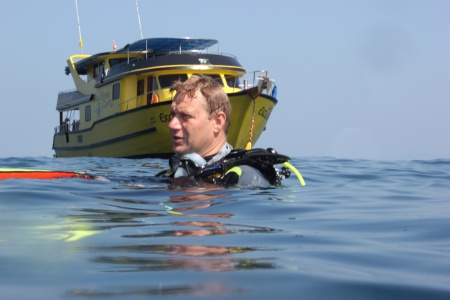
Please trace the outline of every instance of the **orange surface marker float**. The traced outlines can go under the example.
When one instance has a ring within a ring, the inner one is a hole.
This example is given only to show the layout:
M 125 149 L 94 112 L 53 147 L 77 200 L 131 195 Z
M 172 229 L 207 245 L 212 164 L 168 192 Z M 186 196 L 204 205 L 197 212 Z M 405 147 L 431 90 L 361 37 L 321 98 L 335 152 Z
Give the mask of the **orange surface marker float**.
M 13 179 L 46 179 L 69 178 L 95 179 L 97 178 L 92 175 L 82 172 L 59 171 L 45 170 L 24 169 L 6 168 L 0 168 L 0 180 Z

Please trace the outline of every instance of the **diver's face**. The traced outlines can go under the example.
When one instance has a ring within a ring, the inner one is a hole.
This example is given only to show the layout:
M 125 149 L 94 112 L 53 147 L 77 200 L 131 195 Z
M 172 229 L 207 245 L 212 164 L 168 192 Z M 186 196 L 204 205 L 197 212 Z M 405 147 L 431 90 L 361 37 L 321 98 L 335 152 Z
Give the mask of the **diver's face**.
M 168 126 L 171 133 L 171 137 L 173 145 L 173 152 L 180 155 L 191 153 L 197 153 L 202 156 L 207 156 L 214 153 L 210 153 L 211 145 L 214 144 L 215 127 L 215 122 L 207 110 L 207 103 L 205 98 L 198 90 L 192 98 L 188 95 L 181 96 L 184 98 L 172 102 L 171 109 L 172 118 Z

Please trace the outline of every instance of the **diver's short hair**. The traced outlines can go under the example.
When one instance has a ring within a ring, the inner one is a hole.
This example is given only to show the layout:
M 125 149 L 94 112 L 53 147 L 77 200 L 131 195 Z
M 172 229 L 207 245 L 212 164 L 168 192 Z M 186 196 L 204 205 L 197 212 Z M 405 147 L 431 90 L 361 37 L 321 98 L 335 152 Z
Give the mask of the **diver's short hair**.
M 176 92 L 173 101 L 177 104 L 186 95 L 190 97 L 194 97 L 197 90 L 205 97 L 207 104 L 207 108 L 210 116 L 213 116 L 220 111 L 224 112 L 226 119 L 224 128 L 227 134 L 230 126 L 231 106 L 230 100 L 220 84 L 216 80 L 209 76 L 205 75 L 191 75 L 190 78 L 185 81 L 175 81 L 172 85 L 170 91 L 171 93 Z

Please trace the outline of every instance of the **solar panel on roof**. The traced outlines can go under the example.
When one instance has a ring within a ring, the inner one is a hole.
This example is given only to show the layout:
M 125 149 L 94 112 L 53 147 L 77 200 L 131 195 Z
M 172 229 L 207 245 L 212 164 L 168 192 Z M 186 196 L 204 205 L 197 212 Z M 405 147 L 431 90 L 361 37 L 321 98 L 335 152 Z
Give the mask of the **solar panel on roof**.
M 211 39 L 202 39 L 180 38 L 151 38 L 147 39 L 142 39 L 135 42 L 131 43 L 120 49 L 116 52 L 139 51 L 144 51 L 148 50 L 156 53 L 176 51 L 181 51 L 202 50 L 206 49 L 211 46 L 217 44 L 217 40 Z

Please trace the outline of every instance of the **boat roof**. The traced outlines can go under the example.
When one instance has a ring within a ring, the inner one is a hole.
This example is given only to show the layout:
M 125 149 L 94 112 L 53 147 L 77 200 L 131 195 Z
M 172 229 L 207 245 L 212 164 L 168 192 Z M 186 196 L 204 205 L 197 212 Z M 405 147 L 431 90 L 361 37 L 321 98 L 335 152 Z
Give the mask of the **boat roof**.
M 126 46 L 120 49 L 115 52 L 142 51 L 149 51 L 155 53 L 162 53 L 174 51 L 190 51 L 195 50 L 199 51 L 204 50 L 218 43 L 218 41 L 214 39 L 200 39 L 185 37 L 187 38 L 150 38 L 142 39 L 126 45 Z
M 94 60 L 116 53 L 121 54 L 131 52 L 144 52 L 146 51 L 153 54 L 160 54 L 178 51 L 178 52 L 191 51 L 202 51 L 218 43 L 218 40 L 212 39 L 203 39 L 184 37 L 186 38 L 149 38 L 141 39 L 129 44 L 118 50 L 113 52 L 104 52 L 95 54 L 90 56 L 75 63 L 78 73 L 85 76 L 87 72 L 86 66 L 92 64 Z M 66 65 L 65 70 L 66 76 L 70 73 L 69 69 Z

